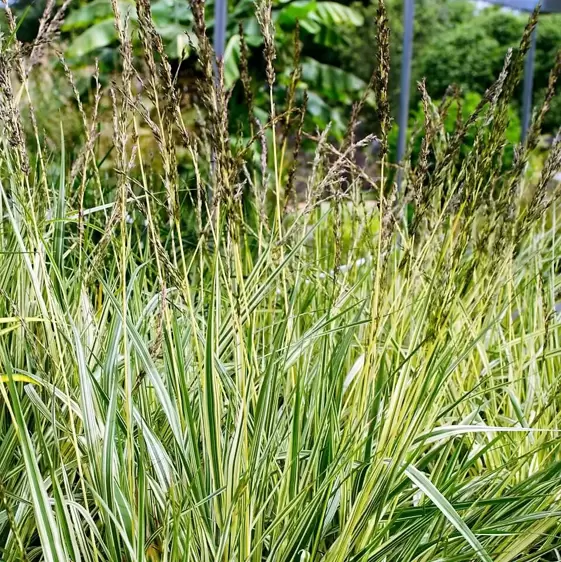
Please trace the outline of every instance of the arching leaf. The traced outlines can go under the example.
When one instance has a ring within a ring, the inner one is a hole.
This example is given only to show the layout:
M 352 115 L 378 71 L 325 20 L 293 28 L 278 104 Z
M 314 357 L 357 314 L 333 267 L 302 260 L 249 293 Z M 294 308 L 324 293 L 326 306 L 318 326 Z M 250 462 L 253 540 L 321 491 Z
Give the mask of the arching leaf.
M 151 8 L 153 19 L 156 24 L 171 23 L 184 23 L 192 21 L 192 13 L 187 2 L 183 2 L 180 0 L 159 0 L 152 4 Z
M 309 15 L 309 17 L 327 27 L 331 27 L 343 25 L 359 26 L 363 25 L 364 21 L 363 17 L 359 12 L 348 6 L 335 2 L 326 1 L 317 3 Z
M 304 21 L 308 19 L 318 4 L 313 0 L 297 0 L 287 5 L 277 12 L 277 22 L 281 25 L 294 25 L 298 20 L 305 29 Z
M 96 50 L 107 46 L 114 42 L 117 38 L 116 32 L 112 18 L 109 18 L 95 24 L 74 39 L 68 48 L 66 54 L 70 58 L 78 58 L 86 55 Z
M 359 26 L 363 25 L 364 21 L 362 16 L 359 12 L 348 6 L 334 2 L 317 2 L 313 0 L 298 0 L 284 7 L 278 12 L 277 21 L 280 25 L 289 26 L 294 26 L 297 20 L 303 29 L 309 33 L 314 34 L 319 33 L 322 27 L 335 30 L 342 25 Z
M 311 58 L 305 58 L 302 63 L 302 80 L 311 87 L 322 92 L 324 96 L 331 100 L 347 104 L 352 102 L 353 98 L 352 94 L 363 91 L 365 85 L 364 81 L 352 74 L 333 66 L 320 63 L 316 60 Z
M 26 375 L 20 374 L 15 374 L 11 375 L 11 377 L 14 382 L 21 382 L 33 384 L 38 384 L 38 381 Z M 0 375 L 0 381 L 5 384 L 9 383 L 8 382 L 10 377 L 7 375 Z
M 240 75 L 238 66 L 240 54 L 240 37 L 237 33 L 229 39 L 225 49 L 224 58 L 224 80 L 226 88 L 231 88 L 235 82 L 236 82 Z
M 81 29 L 91 26 L 101 21 L 112 17 L 113 13 L 111 3 L 106 0 L 94 0 L 94 1 L 83 5 L 76 9 L 72 10 L 66 18 L 62 27 L 63 31 L 67 31 Z M 130 10 L 130 17 L 137 17 L 134 8 L 134 3 L 129 0 L 122 0 L 118 2 L 121 13 L 123 14 Z
M 432 483 L 426 475 L 412 465 L 408 465 L 404 471 L 409 478 L 420 490 L 426 494 L 441 512 L 471 546 L 479 558 L 484 562 L 492 562 L 492 559 L 471 530 L 458 514 L 450 503 Z

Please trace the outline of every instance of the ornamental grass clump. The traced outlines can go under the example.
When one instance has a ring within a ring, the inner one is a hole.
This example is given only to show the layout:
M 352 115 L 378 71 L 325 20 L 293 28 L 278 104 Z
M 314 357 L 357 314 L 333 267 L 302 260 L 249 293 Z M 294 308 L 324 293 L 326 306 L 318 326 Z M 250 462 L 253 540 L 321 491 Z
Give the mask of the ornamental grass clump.
M 198 56 L 198 125 L 195 131 L 184 123 L 175 77 L 151 18 L 149 1 L 135 2 L 144 59 L 134 58 L 129 15 L 113 1 L 121 61 L 121 74 L 105 88 L 95 73 L 92 103 L 76 101 L 83 125 L 83 146 L 66 146 L 62 122 L 60 151 L 50 150 L 38 126 L 26 137 L 25 119 L 36 125 L 30 76 L 37 61 L 12 37 L 3 37 L 0 61 L 1 138 L 0 143 L 0 558 L 6 562 L 305 561 L 345 562 L 550 561 L 561 560 L 561 451 L 560 447 L 561 289 L 558 204 L 561 188 L 552 181 L 561 164 L 561 141 L 556 138 L 537 184 L 526 179 L 526 161 L 535 147 L 561 65 L 558 57 L 544 102 L 509 168 L 503 162 L 509 102 L 518 82 L 537 14 L 532 15 L 518 49 L 507 53 L 503 71 L 472 115 L 447 134 L 443 124 L 456 90 L 437 103 L 419 83 L 425 117 L 419 156 L 403 163 L 401 175 L 388 159 L 389 30 L 383 1 L 379 1 L 377 59 L 369 87 L 377 99 L 378 129 L 365 139 L 356 135 L 364 98 L 355 105 L 345 141 L 334 146 L 328 131 L 305 130 L 306 98 L 299 97 L 299 40 L 285 106 L 278 102 L 271 3 L 264 1 L 255 8 L 263 36 L 267 88 L 271 100 L 267 120 L 257 118 L 243 35 L 240 66 L 248 111 L 249 139 L 230 121 L 221 60 L 215 60 L 207 35 L 203 1 L 191 0 Z M 376 178 L 355 163 L 354 152 L 375 140 L 379 146 Z M 51 49 L 62 15 L 48 8 L 36 48 Z M 110 154 L 100 154 L 100 106 L 107 101 L 112 109 Z M 304 182 L 299 180 L 301 151 L 315 143 Z M 141 130 L 149 130 L 158 152 L 150 153 L 141 141 Z M 463 138 L 475 130 L 473 149 L 462 152 Z M 73 76 L 59 53 L 70 84 Z

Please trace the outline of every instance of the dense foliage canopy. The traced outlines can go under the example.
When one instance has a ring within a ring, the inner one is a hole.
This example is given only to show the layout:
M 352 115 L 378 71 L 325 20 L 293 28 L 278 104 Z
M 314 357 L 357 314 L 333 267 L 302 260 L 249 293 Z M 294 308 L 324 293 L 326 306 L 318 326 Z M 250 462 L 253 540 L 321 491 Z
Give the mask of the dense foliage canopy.
M 301 46 L 301 73 L 297 89 L 298 97 L 307 92 L 310 123 L 322 127 L 331 122 L 331 133 L 339 137 L 344 133 L 351 108 L 368 82 L 375 64 L 376 26 L 376 2 L 363 2 L 303 0 L 279 0 L 272 6 L 276 35 L 278 103 L 288 87 L 293 66 L 292 48 L 297 21 Z M 451 84 L 459 85 L 464 96 L 471 93 L 482 95 L 500 71 L 507 49 L 516 46 L 526 20 L 525 15 L 463 0 L 422 0 L 416 3 L 412 91 L 413 97 L 411 108 L 413 114 L 420 99 L 415 83 L 425 77 L 429 94 L 439 99 Z M 62 35 L 66 45 L 64 54 L 77 76 L 77 84 L 85 96 L 91 86 L 91 70 L 94 59 L 99 58 L 103 81 L 108 81 L 119 65 L 117 36 L 113 23 L 110 3 L 106 0 L 79 0 L 70 4 Z M 240 29 L 249 48 L 249 71 L 259 84 L 266 72 L 261 60 L 262 40 L 252 0 L 230 0 L 225 59 L 225 84 L 233 89 L 231 117 L 245 123 L 244 102 L 240 83 Z M 197 76 L 196 59 L 197 38 L 193 32 L 192 13 L 184 0 L 155 0 L 151 5 L 156 30 L 161 34 L 167 53 L 187 93 Z M 535 81 L 535 98 L 539 102 L 547 85 L 547 74 L 553 65 L 556 51 L 561 42 L 561 15 L 547 15 L 541 19 L 538 29 Z M 399 82 L 402 29 L 402 1 L 392 0 L 387 4 L 391 31 L 392 68 L 390 80 L 390 99 L 396 112 Z M 42 2 L 25 5 L 28 0 L 19 0 L 18 11 L 28 10 L 18 33 L 25 40 L 31 40 L 36 32 Z M 557 96 L 546 119 L 545 130 L 553 133 L 561 122 L 561 97 Z M 135 48 L 140 49 L 133 0 L 121 0 L 121 13 L 130 15 Z M 254 91 L 257 110 L 262 119 L 268 103 L 263 90 Z M 213 27 L 213 1 L 208 1 L 207 8 L 209 30 Z M 513 97 L 513 109 L 519 113 L 520 92 Z M 366 113 L 364 120 L 366 129 L 376 129 Z M 185 102 L 189 107 L 192 103 L 186 95 Z

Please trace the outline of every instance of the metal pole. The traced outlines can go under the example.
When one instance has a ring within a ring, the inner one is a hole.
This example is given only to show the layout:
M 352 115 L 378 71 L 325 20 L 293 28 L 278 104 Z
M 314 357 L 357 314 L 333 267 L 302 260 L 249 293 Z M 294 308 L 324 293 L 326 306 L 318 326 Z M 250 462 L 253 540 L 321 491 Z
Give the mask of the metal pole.
M 401 163 L 405 155 L 409 109 L 410 86 L 411 76 L 411 68 L 413 47 L 414 0 L 404 0 L 404 24 L 403 47 L 401 69 L 400 92 L 400 101 L 398 122 L 399 128 L 397 160 Z M 401 182 L 401 170 L 398 176 L 398 186 Z
M 227 13 L 227 0 L 216 0 L 215 5 L 215 12 L 214 35 L 213 39 L 215 54 L 218 59 L 223 59 L 225 51 L 226 39 Z
M 228 0 L 215 0 L 215 15 L 213 39 L 213 45 L 216 59 L 213 59 L 213 66 L 215 78 L 215 84 L 217 91 L 219 87 L 219 82 L 218 68 L 215 60 L 223 61 L 225 52 L 226 40 L 227 14 Z M 207 189 L 207 200 L 209 209 L 212 208 L 213 191 L 210 184 Z M 213 147 L 211 154 L 211 169 L 214 177 L 215 167 L 216 155 Z
M 526 57 L 524 71 L 523 99 L 521 141 L 525 140 L 530 124 L 532 109 L 532 100 L 535 56 L 537 33 L 537 25 L 532 32 L 530 47 Z

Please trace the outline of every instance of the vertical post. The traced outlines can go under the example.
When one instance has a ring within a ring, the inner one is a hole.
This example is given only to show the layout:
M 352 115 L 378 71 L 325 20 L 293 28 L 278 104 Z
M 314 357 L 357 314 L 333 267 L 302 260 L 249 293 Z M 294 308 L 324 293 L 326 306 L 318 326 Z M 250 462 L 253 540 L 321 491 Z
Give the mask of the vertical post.
M 403 47 L 401 69 L 400 92 L 400 99 L 398 123 L 399 129 L 397 155 L 398 164 L 401 163 L 405 155 L 409 109 L 410 86 L 411 76 L 411 68 L 413 47 L 414 0 L 404 0 L 404 24 Z M 401 170 L 398 176 L 398 187 L 401 182 Z
M 213 59 L 213 63 L 215 80 L 216 91 L 219 87 L 219 78 L 216 60 L 223 61 L 225 52 L 226 40 L 227 14 L 228 0 L 215 0 L 215 15 L 213 39 L 213 46 L 216 59 Z M 209 184 L 207 191 L 207 202 L 209 209 L 212 207 L 213 191 Z M 211 168 L 213 176 L 215 172 L 215 160 L 216 156 L 213 148 L 212 150 L 211 157 Z
M 215 54 L 218 59 L 223 59 L 225 51 L 226 39 L 227 13 L 227 0 L 215 0 L 215 11 L 214 34 L 213 38 Z
M 526 56 L 524 71 L 523 100 L 522 119 L 521 140 L 524 141 L 528 132 L 530 124 L 532 109 L 533 80 L 534 76 L 534 67 L 537 33 L 537 25 L 533 31 L 531 37 L 531 41 L 529 50 Z

